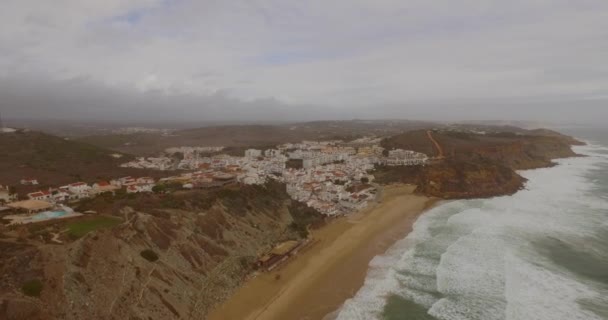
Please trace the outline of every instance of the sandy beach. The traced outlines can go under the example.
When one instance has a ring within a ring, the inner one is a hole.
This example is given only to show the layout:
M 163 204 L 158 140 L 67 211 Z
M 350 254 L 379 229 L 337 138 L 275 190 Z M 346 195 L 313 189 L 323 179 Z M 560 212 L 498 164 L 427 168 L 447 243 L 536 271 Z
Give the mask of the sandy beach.
M 347 217 L 337 219 L 312 234 L 314 245 L 279 268 L 268 273 L 262 273 L 250 280 L 227 301 L 211 313 L 208 319 L 213 320 L 241 319 L 254 320 L 298 319 L 305 320 L 322 319 L 328 314 L 338 309 L 346 299 L 352 297 L 363 284 L 369 263 L 373 257 L 386 251 L 389 247 L 408 233 L 419 214 L 434 204 L 436 199 L 412 194 L 413 186 L 398 185 L 385 187 L 379 202 L 360 212 Z

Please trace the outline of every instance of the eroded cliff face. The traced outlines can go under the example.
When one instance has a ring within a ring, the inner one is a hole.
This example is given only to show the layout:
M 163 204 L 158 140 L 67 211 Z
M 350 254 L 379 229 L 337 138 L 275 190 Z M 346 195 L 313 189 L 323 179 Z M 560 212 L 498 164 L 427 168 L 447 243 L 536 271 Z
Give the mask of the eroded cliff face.
M 304 205 L 292 201 L 285 192 L 284 185 L 271 183 L 265 186 L 240 187 L 233 190 L 219 190 L 210 195 L 193 192 L 161 199 L 156 195 L 150 195 L 148 201 L 126 201 L 135 206 L 123 206 L 115 213 L 125 219 L 122 224 L 111 229 L 97 231 L 66 245 L 40 245 L 31 253 L 41 257 L 39 262 L 27 267 L 38 272 L 45 285 L 40 298 L 28 300 L 39 311 L 26 317 L 10 316 L 18 319 L 202 319 L 214 304 L 224 300 L 245 278 L 252 270 L 253 263 L 258 255 L 270 249 L 279 241 L 301 238 L 301 232 L 294 225 L 306 225 L 323 220 L 322 216 Z M 5 295 L 1 297 L 13 307 L 19 302 L 18 295 Z M 117 204 L 111 204 L 108 209 L 115 210 Z M 5 319 L 6 314 L 0 310 L 0 318 Z
M 527 137 L 516 141 L 498 144 L 495 146 L 488 146 L 472 148 L 469 152 L 460 152 L 455 158 L 470 161 L 488 159 L 506 166 L 515 170 L 524 170 L 554 166 L 553 159 L 577 156 L 572 150 L 571 146 L 567 141 L 556 137 Z
M 477 163 L 453 161 L 449 160 L 436 165 L 424 167 L 418 179 L 416 191 L 424 194 L 441 198 L 451 199 L 460 198 L 481 198 L 513 194 L 522 188 L 526 180 L 515 172 L 506 167 L 491 163 L 487 163 L 481 164 Z
M 508 167 L 487 161 L 481 163 L 458 161 L 449 159 L 432 165 L 405 167 L 382 167 L 376 173 L 377 181 L 383 183 L 408 183 L 417 185 L 416 192 L 430 196 L 446 199 L 481 198 L 512 194 L 516 192 L 522 188 L 526 180 Z

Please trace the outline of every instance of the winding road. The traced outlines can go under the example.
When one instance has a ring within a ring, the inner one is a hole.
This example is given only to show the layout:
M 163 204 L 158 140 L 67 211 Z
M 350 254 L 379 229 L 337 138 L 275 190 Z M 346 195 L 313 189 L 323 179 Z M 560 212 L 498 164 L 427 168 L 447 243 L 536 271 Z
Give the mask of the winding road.
M 437 150 L 438 154 L 436 158 L 439 159 L 443 159 L 445 158 L 443 150 L 439 143 L 435 140 L 432 134 L 432 132 L 431 130 L 427 130 L 427 135 L 428 137 L 435 146 Z

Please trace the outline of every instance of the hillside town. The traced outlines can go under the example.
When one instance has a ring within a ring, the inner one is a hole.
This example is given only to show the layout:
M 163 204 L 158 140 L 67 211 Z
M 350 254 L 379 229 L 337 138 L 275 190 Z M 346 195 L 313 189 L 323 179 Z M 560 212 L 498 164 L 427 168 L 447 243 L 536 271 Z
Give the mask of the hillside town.
M 168 149 L 158 157 L 140 158 L 122 165 L 126 167 L 154 169 L 163 171 L 179 169 L 185 171 L 177 175 L 156 179 L 149 177 L 121 177 L 107 181 L 98 181 L 90 184 L 81 181 L 28 193 L 25 201 L 15 201 L 23 195 L 11 194 L 8 188 L 0 188 L 0 200 L 6 204 L 5 208 L 21 211 L 29 214 L 67 205 L 105 193 L 115 193 L 120 191 L 128 193 L 142 193 L 155 191 L 156 186 L 177 186 L 182 189 L 199 189 L 219 187 L 229 184 L 260 185 L 274 179 L 285 184 L 287 193 L 295 200 L 302 202 L 328 216 L 343 215 L 366 207 L 377 196 L 373 172 L 376 165 L 391 166 L 402 166 L 425 165 L 429 159 L 425 154 L 403 149 L 387 150 L 380 147 L 376 138 L 363 138 L 346 143 L 342 141 L 307 141 L 279 145 L 272 149 L 246 149 L 243 156 L 232 156 L 220 153 L 223 147 L 181 147 Z M 21 179 L 22 184 L 31 186 L 41 184 L 34 176 Z

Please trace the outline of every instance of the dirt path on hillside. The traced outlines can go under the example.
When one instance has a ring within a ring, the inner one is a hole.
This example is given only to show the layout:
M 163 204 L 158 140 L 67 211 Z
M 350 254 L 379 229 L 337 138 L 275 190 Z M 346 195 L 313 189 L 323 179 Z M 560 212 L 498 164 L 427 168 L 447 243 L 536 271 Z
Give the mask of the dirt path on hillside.
M 445 158 L 443 150 L 440 144 L 437 142 L 433 136 L 431 131 L 429 130 L 427 130 L 427 135 L 428 137 L 435 146 L 438 152 L 437 158 L 440 159 L 441 159 Z

